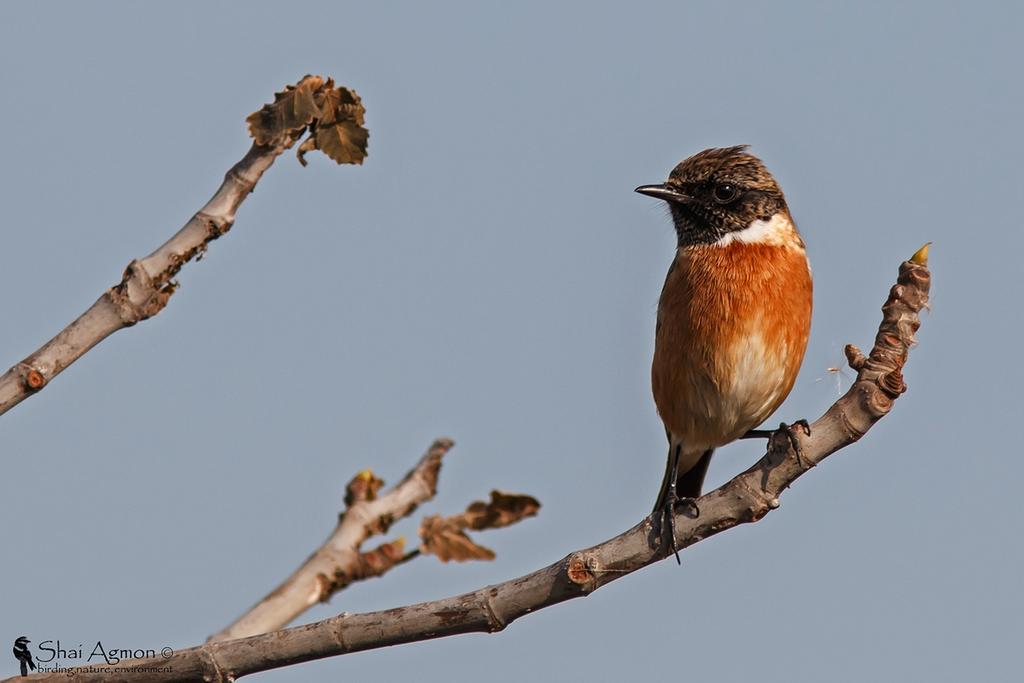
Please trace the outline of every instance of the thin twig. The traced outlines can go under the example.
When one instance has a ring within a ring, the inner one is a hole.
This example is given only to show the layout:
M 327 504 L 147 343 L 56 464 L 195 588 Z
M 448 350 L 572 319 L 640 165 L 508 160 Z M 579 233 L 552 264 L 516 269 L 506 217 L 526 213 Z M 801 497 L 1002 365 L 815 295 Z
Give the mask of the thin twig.
M 247 154 L 226 173 L 223 183 L 210 200 L 171 238 L 147 257 L 131 261 L 126 268 L 120 282 L 106 290 L 93 305 L 44 345 L 0 376 L 0 415 L 28 397 L 40 391 L 56 376 L 109 335 L 155 315 L 164 308 L 177 286 L 174 277 L 185 263 L 204 253 L 209 243 L 230 230 L 239 207 L 277 157 L 294 144 L 297 134 L 284 134 L 266 145 L 253 144 Z

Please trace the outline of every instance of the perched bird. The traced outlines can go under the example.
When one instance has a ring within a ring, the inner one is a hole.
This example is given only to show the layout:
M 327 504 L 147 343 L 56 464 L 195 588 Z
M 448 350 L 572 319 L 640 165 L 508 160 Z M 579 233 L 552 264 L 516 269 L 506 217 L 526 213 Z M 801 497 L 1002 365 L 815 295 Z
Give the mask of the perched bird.
M 707 149 L 677 164 L 666 183 L 638 187 L 635 191 L 667 202 L 679 241 L 659 300 L 652 371 L 653 395 L 669 441 L 668 466 L 654 510 L 664 512 L 662 529 L 675 553 L 673 512 L 680 501 L 691 505 L 699 494 L 714 449 L 739 438 L 771 435 L 772 431 L 752 431 L 779 407 L 794 384 L 808 341 L 812 304 L 812 279 L 804 245 L 789 212 L 783 192 L 763 163 L 743 146 Z M 782 424 L 795 442 L 792 428 Z
M 13 654 L 20 664 L 20 672 L 23 677 L 28 675 L 28 668 L 35 670 L 36 666 L 33 660 L 31 652 L 27 646 L 30 641 L 26 636 L 22 636 L 16 639 L 13 649 Z

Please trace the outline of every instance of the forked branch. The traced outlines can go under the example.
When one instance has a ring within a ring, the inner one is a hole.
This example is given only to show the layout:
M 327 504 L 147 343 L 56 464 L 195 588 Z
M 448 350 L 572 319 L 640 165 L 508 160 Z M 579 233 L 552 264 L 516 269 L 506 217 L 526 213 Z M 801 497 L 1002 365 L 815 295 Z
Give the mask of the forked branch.
M 403 538 L 385 543 L 370 551 L 361 550 L 362 546 L 371 536 L 385 534 L 393 524 L 410 515 L 422 504 L 435 496 L 443 458 L 455 444 L 450 438 L 436 440 L 420 460 L 397 485 L 382 495 L 377 495 L 384 482 L 367 469 L 359 474 L 346 486 L 345 509 L 340 515 L 335 529 L 325 542 L 284 582 L 229 626 L 209 638 L 208 642 L 225 641 L 280 629 L 312 606 L 327 601 L 337 592 L 358 581 L 381 576 L 392 568 L 424 553 L 437 555 L 441 560 L 493 559 L 495 554 L 471 540 L 459 526 L 480 530 L 506 526 L 536 514 L 541 504 L 529 496 L 493 492 L 491 503 L 474 502 L 465 513 L 444 519 L 437 516 L 426 517 L 420 527 L 421 547 L 405 553 Z

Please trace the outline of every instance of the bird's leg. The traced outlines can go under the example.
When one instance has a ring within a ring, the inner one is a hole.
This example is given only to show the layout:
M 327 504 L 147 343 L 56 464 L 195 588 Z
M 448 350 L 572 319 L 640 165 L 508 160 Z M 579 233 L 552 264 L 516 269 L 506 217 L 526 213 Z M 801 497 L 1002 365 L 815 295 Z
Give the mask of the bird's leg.
M 741 439 L 756 438 L 770 438 L 775 434 L 779 432 L 785 432 L 796 455 L 798 464 L 802 467 L 805 465 L 802 459 L 802 449 L 796 432 L 795 427 L 799 427 L 806 436 L 810 436 L 811 432 L 810 425 L 806 419 L 799 419 L 790 425 L 782 422 L 777 430 L 751 430 L 740 437 Z
M 666 494 L 663 512 L 663 534 L 667 534 L 667 541 L 677 560 L 677 564 L 681 565 L 681 561 L 675 541 L 674 517 L 675 505 L 678 500 L 676 482 L 681 451 L 681 447 L 678 443 L 674 450 L 669 476 L 668 487 Z
M 692 516 L 696 518 L 700 513 L 694 497 L 679 497 L 677 491 L 677 484 L 678 468 L 681 455 L 681 444 L 677 444 L 674 450 L 669 476 L 668 488 L 666 494 L 663 512 L 663 534 L 667 535 L 668 544 L 676 558 L 677 564 L 681 565 L 681 561 L 675 541 L 675 533 L 674 522 L 675 512 L 678 506 L 685 505 L 692 511 Z

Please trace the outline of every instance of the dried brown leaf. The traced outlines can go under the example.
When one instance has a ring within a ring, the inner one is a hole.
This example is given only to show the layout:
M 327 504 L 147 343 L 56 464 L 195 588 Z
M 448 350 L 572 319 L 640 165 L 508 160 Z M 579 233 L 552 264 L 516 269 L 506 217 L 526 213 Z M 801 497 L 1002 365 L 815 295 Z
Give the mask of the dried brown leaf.
M 320 76 L 306 75 L 297 84 L 287 86 L 284 91 L 275 93 L 275 102 L 265 105 L 259 110 L 247 116 L 250 134 L 258 144 L 265 145 L 285 134 L 299 131 L 322 115 L 317 101 L 319 92 L 324 85 L 324 81 Z
M 346 120 L 330 124 L 317 126 L 315 136 L 317 147 L 329 157 L 339 164 L 362 164 L 367 154 L 368 131 L 353 120 Z
M 421 523 L 419 531 L 421 538 L 421 549 L 423 553 L 436 555 L 441 561 L 493 560 L 496 554 L 489 549 L 476 543 L 465 533 L 461 515 L 448 518 L 443 518 L 438 515 L 425 517 Z
M 534 497 L 521 494 L 509 494 L 494 489 L 489 504 L 479 500 L 471 503 L 463 513 L 445 518 L 436 515 L 425 518 L 420 525 L 421 551 L 428 554 L 433 554 L 443 561 L 492 560 L 495 556 L 493 551 L 474 542 L 466 533 L 466 529 L 479 530 L 508 526 L 538 513 L 540 504 Z
M 511 494 L 492 489 L 490 502 L 475 501 L 468 506 L 464 514 L 467 528 L 478 530 L 504 527 L 515 523 L 527 517 L 536 516 L 541 506 L 540 502 L 531 496 L 523 494 Z
M 318 149 L 338 163 L 361 164 L 366 158 L 369 133 L 364 126 L 365 110 L 359 97 L 354 91 L 344 87 L 335 87 L 333 79 L 307 75 L 296 84 L 287 86 L 285 90 L 275 94 L 275 101 L 247 117 L 250 133 L 258 144 L 268 144 L 286 135 L 297 137 L 308 127 L 310 135 L 296 150 L 297 159 L 305 166 L 307 153 Z
M 365 110 L 358 95 L 352 90 L 342 87 L 333 87 L 333 80 L 329 79 L 324 89 L 319 95 L 318 103 L 321 113 L 310 140 L 314 140 L 314 145 L 337 163 L 361 164 L 366 158 L 369 134 L 363 125 Z M 300 151 L 300 161 L 302 161 L 302 151 Z
M 360 125 L 364 124 L 365 109 L 362 104 L 361 99 L 355 91 L 344 87 L 333 87 L 333 80 L 329 79 L 319 99 L 319 105 L 322 113 L 319 122 L 327 124 L 338 121 L 351 120 Z

